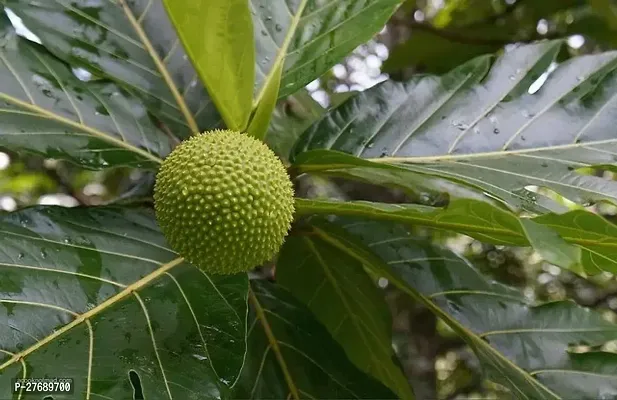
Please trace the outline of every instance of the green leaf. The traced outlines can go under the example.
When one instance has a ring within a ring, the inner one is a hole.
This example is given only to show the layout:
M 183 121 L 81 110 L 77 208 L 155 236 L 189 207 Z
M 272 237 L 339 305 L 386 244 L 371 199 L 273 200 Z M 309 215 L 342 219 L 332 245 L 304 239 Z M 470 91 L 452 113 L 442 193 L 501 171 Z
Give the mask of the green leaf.
M 483 242 L 513 246 L 532 246 L 549 261 L 564 267 L 579 271 L 579 262 L 587 273 L 594 274 L 605 271 L 613 273 L 617 273 L 617 227 L 602 217 L 584 210 L 577 210 L 562 214 L 548 214 L 530 219 L 520 218 L 508 211 L 493 206 L 487 203 L 473 200 L 454 200 L 447 207 L 441 208 L 418 205 L 374 203 L 362 201 L 343 202 L 339 201 L 296 199 L 296 212 L 298 216 L 315 214 L 363 217 L 368 219 L 418 225 L 465 234 Z
M 271 283 L 252 280 L 249 295 L 251 310 L 249 317 L 248 351 L 241 377 L 235 388 L 234 398 L 239 399 L 389 399 L 396 398 L 386 387 L 355 368 L 347 359 L 343 350 L 331 337 L 326 330 L 311 314 L 309 310 L 295 299 L 285 290 Z
M 581 258 L 581 249 L 575 246 L 571 246 L 551 228 L 529 219 L 523 218 L 520 222 L 526 236 L 530 243 L 539 254 L 547 261 L 554 264 L 562 266 L 578 273 L 585 272 L 580 268 Z
M 277 261 L 276 278 L 278 283 L 306 305 L 344 349 L 349 359 L 360 369 L 376 378 L 386 385 L 402 399 L 414 399 L 408 382 L 401 369 L 395 362 L 392 346 L 391 327 L 392 323 L 389 310 L 383 296 L 364 270 L 362 264 L 317 237 L 291 235 L 286 241 Z
M 112 80 L 142 100 L 150 113 L 165 124 L 171 134 L 184 139 L 192 133 L 219 126 L 220 117 L 202 85 L 173 28 L 161 0 L 125 0 L 92 2 L 61 0 L 54 1 L 12 0 L 2 0 L 1 2 L 22 18 L 25 25 L 38 36 L 47 49 L 70 65 L 80 66 L 99 76 Z
M 146 398 L 168 399 L 175 398 L 221 398 L 238 378 L 245 354 L 247 275 L 243 274 L 231 276 L 209 276 L 185 262 L 168 248 L 151 210 L 113 207 L 79 208 L 38 207 L 0 215 L 0 228 L 3 233 L 0 261 L 0 398 L 12 398 L 10 380 L 14 378 L 51 376 L 72 377 L 75 381 L 75 396 L 79 398 L 132 398 L 136 385 Z M 138 378 L 139 383 L 131 383 L 131 374 Z
M 384 277 L 416 300 L 428 307 L 466 341 L 478 357 L 488 378 L 508 388 L 516 399 L 572 399 L 574 393 L 580 394 L 574 398 L 596 399 L 617 394 L 617 385 L 613 374 L 617 365 L 617 357 L 610 353 L 573 354 L 569 350 L 571 345 L 582 343 L 594 346 L 613 340 L 617 331 L 617 325 L 607 321 L 599 314 L 567 301 L 533 305 L 520 293 L 508 287 L 487 280 L 467 262 L 453 253 L 410 235 L 407 230 L 397 225 L 355 221 L 346 222 L 347 230 L 357 236 L 360 240 L 334 225 L 321 221 L 313 221 L 314 233 L 362 263 L 378 276 Z
M 614 124 L 613 99 L 617 90 L 617 52 L 609 52 L 570 59 L 557 67 L 538 91 L 530 95 L 528 89 L 551 63 L 561 47 L 561 42 L 552 41 L 522 46 L 506 53 L 491 64 L 489 56 L 477 58 L 442 77 L 419 75 L 404 83 L 386 82 L 364 92 L 328 113 L 299 139 L 295 154 L 311 149 L 323 148 L 338 150 L 381 163 L 396 164 L 416 172 L 463 182 L 503 200 L 514 206 L 540 213 L 555 209 L 547 199 L 540 205 L 536 195 L 528 190 L 529 186 L 548 188 L 580 204 L 599 201 L 617 202 L 617 182 L 579 173 L 578 168 L 601 164 L 611 168 L 615 161 L 615 140 L 611 134 Z
M 501 204 L 488 197 L 481 192 L 465 185 L 459 185 L 448 180 L 416 172 L 404 166 L 393 164 L 378 163 L 353 156 L 348 154 L 330 150 L 309 150 L 298 155 L 294 160 L 292 171 L 296 174 L 307 173 L 327 177 L 340 177 L 352 180 L 401 189 L 405 191 L 407 195 L 421 198 L 429 195 L 437 200 L 444 194 L 452 198 L 468 198 L 497 204 Z
M 209 0 L 205 2 L 182 2 L 171 0 L 163 0 L 178 33 L 201 78 L 208 90 L 228 128 L 240 131 L 245 130 L 251 113 L 252 96 L 255 72 L 254 68 L 255 56 L 252 20 L 246 0 Z
M 14 29 L 4 14 L 0 18 L 0 145 L 13 150 L 30 152 L 49 158 L 64 159 L 88 168 L 102 168 L 123 165 L 156 169 L 163 159 L 171 150 L 173 143 L 167 135 L 155 127 L 141 103 L 128 92 L 113 83 L 101 82 L 84 83 L 74 76 L 69 66 L 56 59 L 40 46 L 16 36 Z
M 301 0 L 290 2 L 286 0 L 251 0 L 256 48 L 256 92 L 254 104 L 259 104 L 264 96 L 276 82 L 277 69 L 283 64 L 279 98 L 292 94 L 323 74 L 358 46 L 367 41 L 384 26 L 402 0 L 333 0 L 326 2 L 315 0 Z

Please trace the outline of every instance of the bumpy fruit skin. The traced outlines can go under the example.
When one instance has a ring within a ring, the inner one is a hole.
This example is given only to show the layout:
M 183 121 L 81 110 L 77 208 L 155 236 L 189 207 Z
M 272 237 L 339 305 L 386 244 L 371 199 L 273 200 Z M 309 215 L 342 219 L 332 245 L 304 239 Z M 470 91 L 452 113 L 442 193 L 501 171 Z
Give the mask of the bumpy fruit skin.
M 282 245 L 292 222 L 294 210 L 293 186 L 282 163 L 270 149 L 260 141 L 244 134 L 228 130 L 216 130 L 194 136 L 181 143 L 164 161 L 156 179 L 154 194 L 156 217 L 162 231 L 172 248 L 188 261 L 208 273 L 229 274 L 246 271 L 272 258 Z

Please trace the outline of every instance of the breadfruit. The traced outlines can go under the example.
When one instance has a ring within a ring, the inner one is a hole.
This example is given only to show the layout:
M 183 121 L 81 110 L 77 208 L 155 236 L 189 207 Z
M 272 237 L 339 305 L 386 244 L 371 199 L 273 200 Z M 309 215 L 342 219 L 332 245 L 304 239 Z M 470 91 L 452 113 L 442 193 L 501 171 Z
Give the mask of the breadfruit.
M 289 230 L 294 211 L 294 194 L 292 184 L 284 166 L 274 153 L 262 142 L 245 134 L 229 130 L 216 130 L 196 135 L 179 144 L 164 160 L 156 178 L 154 192 L 155 212 L 158 223 L 171 248 L 191 263 L 206 272 L 217 274 L 230 274 L 247 271 L 272 258 L 280 249 Z

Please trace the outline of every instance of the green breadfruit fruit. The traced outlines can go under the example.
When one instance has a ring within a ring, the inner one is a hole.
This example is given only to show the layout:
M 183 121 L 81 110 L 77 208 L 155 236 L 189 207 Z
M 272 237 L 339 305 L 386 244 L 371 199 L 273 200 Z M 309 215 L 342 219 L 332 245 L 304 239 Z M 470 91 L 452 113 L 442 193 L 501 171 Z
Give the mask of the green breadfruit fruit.
M 264 143 L 247 135 L 229 130 L 216 130 L 194 136 L 181 143 L 164 161 L 156 179 L 154 195 L 156 217 L 163 233 L 172 248 L 188 261 L 208 273 L 229 274 L 246 271 L 272 258 L 282 245 L 292 222 L 294 210 L 293 186 L 282 163 Z

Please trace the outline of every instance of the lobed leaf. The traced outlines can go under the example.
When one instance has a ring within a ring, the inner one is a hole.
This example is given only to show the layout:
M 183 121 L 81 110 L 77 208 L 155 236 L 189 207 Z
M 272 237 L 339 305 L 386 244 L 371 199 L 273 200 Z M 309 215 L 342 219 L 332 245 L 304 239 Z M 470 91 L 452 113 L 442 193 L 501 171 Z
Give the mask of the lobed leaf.
M 96 75 L 113 81 L 143 101 L 148 110 L 168 128 L 171 135 L 183 139 L 192 133 L 220 126 L 220 118 L 209 96 L 199 81 L 198 76 L 188 57 L 164 8 L 162 0 L 126 0 L 94 1 L 80 0 L 76 1 L 62 0 L 46 1 L 24 0 L 1 0 L 2 4 L 11 9 L 40 40 L 45 47 L 55 55 L 71 65 L 81 66 Z
M 219 398 L 227 393 L 240 374 L 245 352 L 247 278 L 245 274 L 230 276 L 209 276 L 185 262 L 170 250 L 158 229 L 152 210 L 109 207 L 84 208 L 36 207 L 0 216 L 0 229 L 3 235 L 0 260 L 0 398 L 13 398 L 10 382 L 12 378 L 55 376 L 74 378 L 74 396 L 81 398 L 128 398 L 139 392 L 146 398 Z
M 583 343 L 594 347 L 614 339 L 617 325 L 604 319 L 601 315 L 567 301 L 533 305 L 517 291 L 497 283 L 488 281 L 465 260 L 453 253 L 411 235 L 400 225 L 353 220 L 341 221 L 345 229 L 323 221 L 313 221 L 313 232 L 336 247 L 342 252 L 354 257 L 361 262 L 374 274 L 385 278 L 428 308 L 447 323 L 476 353 L 488 378 L 508 388 L 513 396 L 520 399 L 570 399 L 575 392 L 576 398 L 587 399 L 607 398 L 617 394 L 617 387 L 612 374 L 617 364 L 616 354 L 600 352 L 577 354 L 570 351 L 571 345 Z
M 404 83 L 387 81 L 360 94 L 328 113 L 304 133 L 295 147 L 295 156 L 311 149 L 332 149 L 352 154 L 375 162 L 398 165 L 420 174 L 442 178 L 466 184 L 501 199 L 514 206 L 536 212 L 553 211 L 559 209 L 546 198 L 540 203 L 528 186 L 547 188 L 581 204 L 602 201 L 617 202 L 617 183 L 596 176 L 584 175 L 576 170 L 582 167 L 602 165 L 610 169 L 615 164 L 613 102 L 617 85 L 617 53 L 609 52 L 573 58 L 557 66 L 538 91 L 530 93 L 529 88 L 552 63 L 562 45 L 562 41 L 547 41 L 519 47 L 502 55 L 493 63 L 488 55 L 476 58 L 443 76 L 419 75 Z
M 153 125 L 145 108 L 129 93 L 112 83 L 99 82 L 85 83 L 75 77 L 68 66 L 52 56 L 40 46 L 17 37 L 6 16 L 2 15 L 0 19 L 1 40 L 0 45 L 0 145 L 13 150 L 35 153 L 45 157 L 63 159 L 91 168 L 100 168 L 123 165 L 156 169 L 166 154 L 171 151 L 172 143 L 169 137 Z

